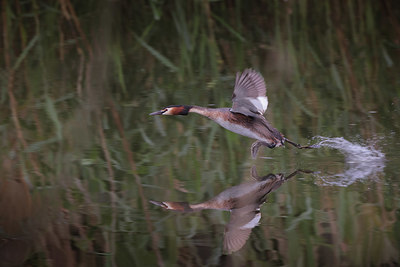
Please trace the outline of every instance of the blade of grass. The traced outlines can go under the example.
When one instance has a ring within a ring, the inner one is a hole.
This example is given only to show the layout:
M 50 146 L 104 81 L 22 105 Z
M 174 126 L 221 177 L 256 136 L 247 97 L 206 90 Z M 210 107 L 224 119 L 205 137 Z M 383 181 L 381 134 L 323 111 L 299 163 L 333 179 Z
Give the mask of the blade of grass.
M 122 67 L 123 52 L 120 46 L 115 45 L 113 48 L 113 50 L 112 57 L 113 57 L 116 68 L 116 71 L 119 83 L 121 87 L 124 94 L 126 94 L 127 93 L 125 80 L 124 78 L 123 65 Z
M 25 152 L 30 153 L 39 151 L 44 147 L 49 144 L 55 143 L 55 142 L 59 141 L 59 138 L 57 137 L 52 137 L 46 140 L 41 141 L 30 144 L 25 150 Z
M 17 70 L 22 62 L 28 54 L 28 53 L 33 47 L 37 41 L 38 41 L 39 37 L 38 35 L 35 35 L 30 41 L 28 44 L 19 56 L 14 64 L 12 69 L 15 71 L 16 70 Z
M 220 17 L 212 13 L 212 17 L 228 30 L 230 32 L 239 40 L 242 42 L 246 42 L 246 40 L 240 33 L 236 31 Z
M 134 33 L 134 38 L 146 49 L 156 58 L 163 64 L 167 67 L 171 69 L 170 70 L 174 72 L 178 72 L 179 70 L 179 68 L 171 62 L 168 58 L 164 56 L 156 50 L 151 46 L 147 44 L 144 40 L 135 34 Z
M 52 99 L 47 95 L 45 95 L 45 109 L 47 113 L 47 114 L 53 123 L 56 129 L 56 137 L 59 139 L 57 140 L 62 140 L 62 125 L 59 119 L 57 112 L 57 110 Z
M 347 101 L 347 99 L 344 86 L 341 78 L 337 69 L 336 65 L 332 64 L 331 67 L 331 73 L 333 80 L 334 80 L 337 87 L 340 91 L 343 99 L 346 103 Z

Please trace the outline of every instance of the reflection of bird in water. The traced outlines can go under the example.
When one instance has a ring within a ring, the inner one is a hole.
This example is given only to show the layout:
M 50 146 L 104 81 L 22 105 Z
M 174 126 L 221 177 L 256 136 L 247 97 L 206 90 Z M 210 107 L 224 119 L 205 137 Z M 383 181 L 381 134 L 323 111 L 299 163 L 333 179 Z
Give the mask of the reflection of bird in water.
M 265 119 L 264 114 L 268 105 L 268 99 L 266 96 L 266 86 L 263 78 L 261 74 L 251 69 L 246 69 L 241 73 L 237 73 L 235 85 L 232 100 L 233 103 L 232 108 L 209 108 L 197 106 L 181 105 L 173 105 L 149 114 L 152 115 L 186 115 L 190 112 L 199 114 L 207 117 L 214 121 L 223 127 L 231 131 L 257 140 L 252 145 L 251 150 L 252 158 L 256 157 L 258 150 L 261 145 L 272 148 L 284 145 L 285 140 L 299 149 L 306 148 L 313 148 L 309 146 L 302 146 L 293 142 L 286 138 Z
M 234 252 L 243 247 L 249 236 L 253 228 L 258 225 L 261 218 L 260 207 L 266 200 L 267 195 L 278 188 L 288 179 L 296 175 L 299 171 L 294 172 L 285 178 L 284 174 L 270 174 L 262 177 L 258 176 L 254 166 L 252 169 L 252 175 L 255 180 L 231 187 L 209 200 L 198 204 L 190 204 L 186 202 L 150 201 L 152 203 L 165 209 L 183 212 L 191 212 L 206 209 L 227 210 L 231 211 L 230 219 L 225 228 L 224 245 L 224 251 L 228 253 Z

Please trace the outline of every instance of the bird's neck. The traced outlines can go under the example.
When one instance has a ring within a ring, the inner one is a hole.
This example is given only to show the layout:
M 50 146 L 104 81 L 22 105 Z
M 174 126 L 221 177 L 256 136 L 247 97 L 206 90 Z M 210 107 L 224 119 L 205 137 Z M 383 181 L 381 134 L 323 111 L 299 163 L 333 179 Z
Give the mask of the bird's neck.
M 195 204 L 189 204 L 190 208 L 194 211 L 206 209 L 224 210 L 228 210 L 232 207 L 227 207 L 223 201 L 219 201 L 219 199 L 217 198 L 213 198 L 209 200 L 201 203 Z
M 211 119 L 214 119 L 215 115 L 219 112 L 215 112 L 219 109 L 214 108 L 210 108 L 197 106 L 192 106 L 189 110 L 190 113 L 196 113 L 203 116 L 207 117 Z

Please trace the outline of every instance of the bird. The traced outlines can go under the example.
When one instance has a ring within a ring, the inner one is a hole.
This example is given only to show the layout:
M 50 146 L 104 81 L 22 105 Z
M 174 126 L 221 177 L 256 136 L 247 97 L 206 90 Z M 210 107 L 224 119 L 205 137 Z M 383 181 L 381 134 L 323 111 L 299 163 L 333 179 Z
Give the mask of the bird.
M 266 95 L 266 85 L 263 76 L 256 70 L 249 68 L 237 73 L 232 98 L 232 108 L 211 108 L 192 105 L 170 105 L 158 111 L 150 113 L 149 115 L 187 115 L 190 113 L 196 113 L 206 117 L 214 121 L 221 126 L 226 129 L 233 132 L 256 140 L 251 146 L 251 156 L 256 159 L 258 151 L 261 146 L 265 146 L 272 149 L 273 148 L 283 146 L 286 142 L 300 149 L 313 148 L 312 146 L 302 146 L 292 141 L 287 138 L 269 123 L 263 115 L 267 109 L 268 105 L 268 99 Z
M 293 177 L 298 173 L 312 173 L 312 171 L 304 170 L 297 170 L 289 175 L 285 175 L 281 173 L 277 174 L 270 174 L 263 176 L 258 176 L 255 165 L 251 169 L 251 175 L 253 179 L 227 189 L 210 199 L 204 202 L 196 204 L 191 204 L 187 202 L 156 201 L 150 200 L 149 202 L 164 209 L 186 213 L 194 212 L 206 209 L 221 210 L 230 211 L 230 218 L 225 227 L 223 246 L 224 251 L 229 254 L 242 248 L 248 239 L 254 227 L 258 225 L 261 217 L 260 207 L 266 202 L 268 194 L 276 190 L 286 181 Z

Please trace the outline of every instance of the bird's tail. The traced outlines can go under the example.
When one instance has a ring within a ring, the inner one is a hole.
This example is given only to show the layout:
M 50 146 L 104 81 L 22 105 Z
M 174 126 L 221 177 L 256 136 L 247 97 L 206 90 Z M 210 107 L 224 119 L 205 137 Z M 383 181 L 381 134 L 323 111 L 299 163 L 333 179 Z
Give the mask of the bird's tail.
M 292 141 L 284 137 L 284 139 L 285 141 L 299 149 L 308 149 L 317 148 L 313 146 L 314 145 L 308 146 L 303 146 Z

